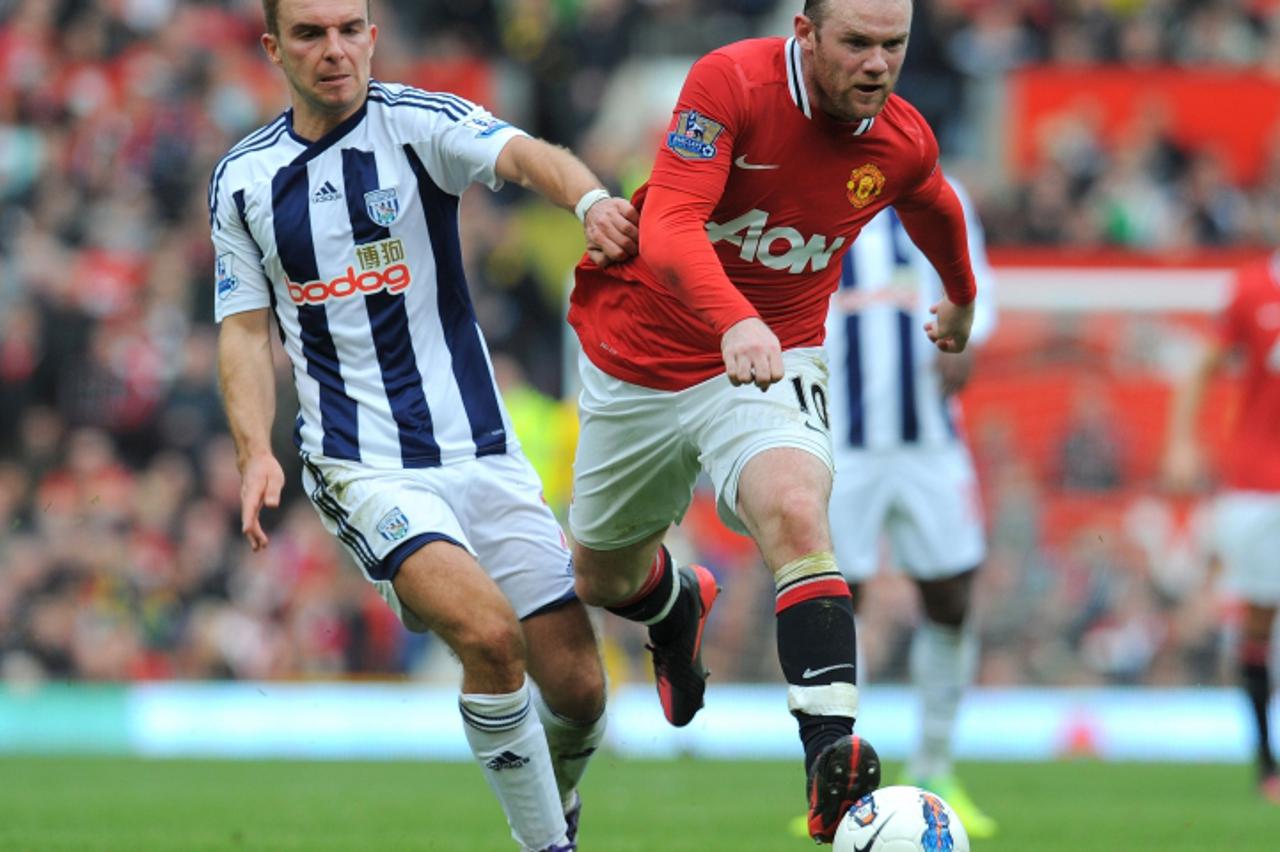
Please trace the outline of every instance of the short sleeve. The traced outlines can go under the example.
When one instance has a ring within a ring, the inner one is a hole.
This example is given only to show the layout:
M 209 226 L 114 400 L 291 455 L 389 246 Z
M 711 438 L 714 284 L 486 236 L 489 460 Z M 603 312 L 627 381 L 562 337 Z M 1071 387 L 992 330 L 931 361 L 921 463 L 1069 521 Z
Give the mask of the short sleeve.
M 746 92 L 734 60 L 721 52 L 711 52 L 695 63 L 688 74 L 657 155 L 650 183 L 674 189 L 714 201 L 720 198 L 729 173 L 734 140 L 744 125 L 746 109 Z
M 454 195 L 460 195 L 473 183 L 480 183 L 493 190 L 500 189 L 504 182 L 496 175 L 495 166 L 501 150 L 514 137 L 528 135 L 523 131 L 496 117 L 482 107 L 460 98 L 455 98 L 467 111 L 460 119 L 440 121 L 429 125 L 429 133 L 410 143 L 432 177 L 443 190 Z
M 270 307 L 270 283 L 263 271 L 261 250 L 249 231 L 246 222 L 243 190 L 229 191 L 225 177 L 211 188 L 211 234 L 215 257 L 215 288 L 214 315 L 218 322 L 233 314 Z

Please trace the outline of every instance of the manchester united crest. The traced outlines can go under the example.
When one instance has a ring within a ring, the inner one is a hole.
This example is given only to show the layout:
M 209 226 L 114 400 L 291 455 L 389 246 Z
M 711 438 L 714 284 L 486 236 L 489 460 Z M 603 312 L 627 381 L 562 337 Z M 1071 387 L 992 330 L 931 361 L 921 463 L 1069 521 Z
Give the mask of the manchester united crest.
M 847 196 L 850 203 L 856 208 L 861 209 L 873 201 L 881 194 L 885 181 L 885 176 L 875 164 L 868 163 L 853 169 L 847 183 Z

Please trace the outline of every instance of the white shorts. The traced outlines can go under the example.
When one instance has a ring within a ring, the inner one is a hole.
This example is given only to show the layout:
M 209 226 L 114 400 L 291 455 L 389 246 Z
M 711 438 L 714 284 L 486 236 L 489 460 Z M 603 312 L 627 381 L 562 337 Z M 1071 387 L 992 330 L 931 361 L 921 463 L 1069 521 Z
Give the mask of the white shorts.
M 739 476 L 748 461 L 763 450 L 785 447 L 807 450 L 832 468 L 832 449 L 826 409 L 828 372 L 825 354 L 819 347 L 784 351 L 785 378 L 762 393 L 755 385 L 733 386 L 723 374 L 676 393 L 645 388 L 608 376 L 581 354 L 579 364 L 582 386 L 579 409 L 581 426 L 574 468 L 573 498 L 569 513 L 570 530 L 579 542 L 595 550 L 615 550 L 632 544 L 681 521 L 691 501 L 693 488 L 700 471 L 706 470 L 716 491 L 718 515 L 732 531 L 748 533 L 736 512 Z
M 980 566 L 987 553 L 978 485 L 970 454 L 961 443 L 936 448 L 905 448 L 883 451 L 843 451 L 837 455 L 830 514 L 834 549 L 842 572 L 851 581 L 865 581 L 873 575 L 880 563 L 882 534 L 891 544 L 894 564 L 916 580 L 942 580 Z
M 503 455 L 486 456 L 440 467 L 389 470 L 304 454 L 303 485 L 326 528 L 340 540 L 369 580 L 409 629 L 423 633 L 427 627 L 400 603 L 391 583 L 407 556 L 431 541 L 449 541 L 469 551 L 507 597 L 520 619 L 573 598 L 574 579 L 571 558 L 563 532 L 542 498 L 541 484 L 533 468 L 518 449 Z
M 1216 551 L 1223 562 L 1223 587 L 1248 602 L 1263 605 L 1280 605 L 1280 493 L 1236 491 L 1226 493 L 1218 498 L 1214 514 Z

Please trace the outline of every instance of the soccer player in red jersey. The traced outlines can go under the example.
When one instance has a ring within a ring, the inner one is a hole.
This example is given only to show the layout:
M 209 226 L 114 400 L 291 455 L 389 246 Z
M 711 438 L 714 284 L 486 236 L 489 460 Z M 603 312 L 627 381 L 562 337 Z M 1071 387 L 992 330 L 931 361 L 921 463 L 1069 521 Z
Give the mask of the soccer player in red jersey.
M 1215 550 L 1224 567 L 1224 582 L 1246 605 L 1239 652 L 1240 673 L 1255 721 L 1259 794 L 1269 801 L 1280 805 L 1280 777 L 1271 747 L 1267 711 L 1271 693 L 1270 661 L 1274 623 L 1280 603 L 1280 452 L 1280 252 L 1265 260 L 1243 267 L 1236 276 L 1232 297 L 1221 317 L 1217 336 L 1204 352 L 1194 372 L 1177 388 L 1171 409 L 1168 450 L 1165 461 L 1166 480 L 1181 491 L 1196 483 L 1201 467 L 1195 429 L 1209 380 L 1235 355 L 1243 361 L 1242 396 L 1231 440 L 1223 459 L 1222 491 L 1215 510 Z
M 701 635 L 718 590 L 712 573 L 699 566 L 676 567 L 662 542 L 667 528 L 685 514 L 698 473 L 705 470 L 716 488 L 719 514 L 729 527 L 752 536 L 776 582 L 777 649 L 805 752 L 810 836 L 829 843 L 848 804 L 880 783 L 875 750 L 851 733 L 857 710 L 854 622 L 849 589 L 834 559 L 827 512 L 832 480 L 832 445 L 827 416 L 827 368 L 822 346 L 829 299 L 837 284 L 843 255 L 865 221 L 890 204 L 938 271 L 947 291 L 924 330 L 941 351 L 959 352 L 967 343 L 975 293 L 961 205 L 938 168 L 938 145 L 916 109 L 892 94 L 906 51 L 912 12 L 910 0 L 809 0 L 795 20 L 794 38 L 743 40 L 700 58 L 688 74 L 650 179 L 632 199 L 641 214 L 641 254 L 631 262 L 601 268 L 585 258 L 578 266 L 569 317 L 583 345 L 580 436 L 570 517 L 580 598 L 649 627 L 658 692 L 671 724 L 686 725 L 703 704 L 706 674 L 700 659 Z

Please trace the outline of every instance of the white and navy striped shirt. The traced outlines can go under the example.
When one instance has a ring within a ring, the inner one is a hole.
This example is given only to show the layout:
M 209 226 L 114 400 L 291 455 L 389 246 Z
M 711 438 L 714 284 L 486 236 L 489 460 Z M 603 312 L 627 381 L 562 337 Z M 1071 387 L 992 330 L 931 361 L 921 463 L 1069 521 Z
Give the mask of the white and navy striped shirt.
M 516 442 L 494 381 L 486 346 L 476 320 L 462 265 L 458 224 L 459 195 L 475 181 L 497 190 L 502 183 L 493 170 L 500 150 L 520 131 L 458 96 L 371 81 L 365 106 L 318 141 L 310 142 L 293 134 L 291 110 L 244 139 L 226 155 L 213 172 L 209 194 L 212 236 L 216 252 L 216 318 L 271 307 L 292 365 L 300 403 L 294 438 L 301 452 L 360 462 L 376 467 L 432 467 L 482 455 L 502 454 Z
M 844 257 L 841 280 L 828 317 L 826 345 L 832 368 L 829 407 L 833 440 L 837 450 L 886 450 L 901 447 L 938 447 L 957 440 L 955 401 L 942 395 L 935 365 L 938 352 L 922 329 L 932 317 L 927 309 L 942 298 L 943 286 L 931 264 L 911 240 L 892 206 L 868 222 Z M 952 182 L 965 210 L 969 247 L 978 293 L 969 346 L 979 345 L 995 328 L 993 275 L 986 254 L 982 227 L 961 187 Z

